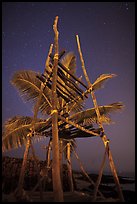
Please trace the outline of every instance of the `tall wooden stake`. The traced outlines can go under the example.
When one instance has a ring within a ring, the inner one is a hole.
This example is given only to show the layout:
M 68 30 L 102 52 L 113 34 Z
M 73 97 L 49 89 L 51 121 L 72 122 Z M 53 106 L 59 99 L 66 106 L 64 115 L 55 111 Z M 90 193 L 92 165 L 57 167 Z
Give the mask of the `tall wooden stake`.
M 94 93 L 92 89 L 92 84 L 89 79 L 88 74 L 87 74 L 84 62 L 81 49 L 80 44 L 79 38 L 77 34 L 76 37 L 78 48 L 79 53 L 81 62 L 84 75 L 87 82 L 89 88 L 90 86 L 91 90 L 91 95 L 95 108 L 95 109 L 97 116 L 98 124 L 101 129 L 102 127 L 103 136 L 101 138 L 103 142 L 105 147 L 108 142 L 107 136 L 105 135 L 103 125 L 101 121 L 101 119 L 99 109 L 98 107 L 96 98 Z M 122 191 L 120 185 L 116 169 L 114 163 L 113 158 L 109 147 L 109 143 L 108 145 L 108 149 L 107 147 L 108 151 L 107 152 L 109 160 L 110 167 L 114 178 L 114 180 L 116 184 L 120 200 L 122 201 L 120 202 L 124 202 L 124 199 Z
M 59 152 L 59 147 L 58 128 L 58 118 L 57 101 L 56 86 L 57 82 L 57 78 L 58 60 L 58 36 L 59 34 L 57 29 L 58 17 L 57 15 L 54 22 L 53 29 L 55 34 L 54 45 L 55 50 L 54 59 L 53 69 L 52 88 L 52 114 L 51 112 L 52 118 L 52 148 L 53 158 L 52 169 L 53 187 L 54 196 L 55 202 L 63 202 L 63 193 L 61 181 L 60 172 Z
M 23 159 L 21 170 L 19 180 L 18 186 L 16 191 L 15 192 L 16 195 L 20 198 L 22 195 L 23 185 L 25 173 L 26 168 L 27 164 L 27 162 L 29 151 L 30 146 L 31 142 L 31 138 L 28 136 L 26 145 Z
M 67 142 L 67 148 L 66 146 L 67 150 L 67 165 L 68 169 L 69 181 L 70 191 L 73 192 L 74 190 L 73 180 L 72 173 L 71 157 L 70 152 L 71 152 L 70 149 L 71 149 L 70 142 Z
M 38 177 L 39 188 L 40 192 L 40 199 L 42 202 L 43 198 L 43 194 L 42 187 L 42 183 L 40 179 L 40 171 L 39 162 L 36 157 L 34 148 L 33 147 L 32 142 L 30 145 L 32 151 L 32 155 L 35 163 L 36 164 L 36 168 Z
M 91 184 L 92 185 L 95 187 L 96 184 L 94 182 L 89 176 L 87 172 L 86 172 L 82 163 L 80 160 L 78 155 L 73 147 L 72 146 L 73 150 L 73 151 L 77 160 L 78 160 L 80 167 L 81 170 L 83 174 L 84 174 Z M 105 198 L 103 194 L 97 189 L 99 195 L 104 199 Z
M 63 187 L 63 139 L 60 138 L 59 141 L 60 145 L 58 146 L 60 147 L 59 149 L 59 153 L 60 167 L 60 172 L 62 185 Z
M 107 152 L 107 145 L 105 151 L 105 152 L 101 166 L 97 180 L 95 184 L 95 186 L 93 196 L 92 202 L 96 201 L 97 193 L 101 180 L 103 172 L 103 171 L 105 164 Z

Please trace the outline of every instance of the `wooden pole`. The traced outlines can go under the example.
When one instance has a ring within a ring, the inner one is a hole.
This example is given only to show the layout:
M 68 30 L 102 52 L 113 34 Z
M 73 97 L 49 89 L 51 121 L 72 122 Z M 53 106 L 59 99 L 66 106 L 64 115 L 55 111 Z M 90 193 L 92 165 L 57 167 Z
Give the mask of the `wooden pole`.
M 79 38 L 77 34 L 76 37 L 78 48 L 79 53 L 82 66 L 82 69 L 86 80 L 89 88 L 91 88 L 91 96 L 95 107 L 96 115 L 97 113 L 98 124 L 101 129 L 102 127 L 102 130 L 103 134 L 101 138 L 103 142 L 105 147 L 106 147 L 106 144 L 108 141 L 107 137 L 104 132 L 103 123 L 102 125 L 99 109 L 97 103 L 97 101 L 94 93 L 92 89 L 92 84 L 89 79 L 88 74 L 87 74 L 84 62 L 81 49 L 80 44 Z M 114 178 L 114 180 L 116 184 L 120 200 L 122 201 L 120 202 L 124 202 L 124 199 L 122 191 L 120 185 L 119 180 L 117 174 L 116 168 L 114 164 L 113 158 L 110 150 L 109 145 L 108 146 L 108 150 L 107 152 L 109 160 L 110 167 Z
M 52 170 L 53 185 L 54 199 L 55 202 L 63 202 L 63 193 L 61 181 L 60 172 L 59 153 L 59 146 L 58 127 L 58 119 L 57 100 L 57 96 L 56 92 L 57 78 L 58 58 L 58 36 L 59 34 L 57 29 L 58 17 L 57 15 L 54 22 L 53 29 L 55 34 L 54 45 L 55 50 L 54 59 L 53 69 L 52 88 L 52 114 L 51 112 L 52 118 L 52 151 L 53 155 Z
M 39 111 L 39 106 L 42 96 L 42 94 L 44 86 L 43 87 L 41 83 L 41 89 L 40 89 L 41 91 L 37 101 L 34 107 L 34 113 L 33 118 L 30 129 L 30 132 L 27 137 L 27 141 L 25 150 L 22 164 L 19 180 L 18 187 L 16 191 L 15 190 L 15 194 L 19 194 L 21 196 L 23 185 L 25 173 L 27 161 L 28 156 L 29 152 L 29 149 L 31 145 L 31 139 L 32 135 L 35 131 L 35 123 L 37 119 L 38 109 Z M 48 56 L 51 54 L 53 45 L 51 44 Z M 40 186 L 40 195 L 41 195 L 40 197 L 42 198 L 42 189 Z M 47 66 L 49 62 L 49 60 L 51 58 L 48 57 L 46 63 Z M 34 157 L 35 152 L 34 154 L 34 149 L 32 151 Z M 40 179 L 39 177 L 39 183 L 41 187 L 40 181 Z
M 25 150 L 22 164 L 20 175 L 17 190 L 16 188 L 15 195 L 18 196 L 20 198 L 22 195 L 23 185 L 25 173 L 26 168 L 27 164 L 27 162 L 29 151 L 30 146 L 31 142 L 31 138 L 28 136 Z
M 46 70 L 48 70 L 50 62 L 50 57 L 48 56 L 52 53 L 53 45 L 54 44 L 51 44 L 49 50 L 48 55 L 46 60 L 45 67 L 44 74 L 46 74 Z
M 99 134 L 90 130 L 84 128 L 84 127 L 73 122 L 67 118 L 65 118 L 60 115 L 58 115 L 58 118 L 67 123 L 81 130 L 94 136 L 99 136 Z
M 77 160 L 78 160 L 80 167 L 80 168 L 83 173 L 87 178 L 91 184 L 95 187 L 95 184 L 93 180 L 92 182 L 92 180 L 87 173 L 84 168 L 82 163 L 79 158 L 77 153 L 76 152 L 74 148 L 73 147 L 73 151 Z M 101 197 L 104 198 L 104 195 L 97 189 L 98 192 Z
M 59 152 L 60 168 L 60 173 L 62 185 L 63 187 L 63 161 L 62 163 L 63 159 L 63 140 L 61 137 L 59 140 L 60 145 Z
M 66 146 L 67 150 L 67 163 L 68 171 L 69 181 L 70 191 L 73 192 L 74 190 L 73 180 L 72 175 L 72 171 L 71 158 L 70 151 L 71 149 L 70 142 L 67 142 L 67 148 Z
M 49 168 L 50 167 L 51 159 L 50 160 L 51 148 L 52 143 L 51 139 L 50 139 L 47 151 L 46 162 L 47 160 L 47 168 Z
M 107 152 L 107 145 L 106 147 L 103 159 L 99 173 L 99 175 L 95 184 L 95 188 L 94 189 L 92 202 L 95 202 L 97 197 L 97 193 L 101 180 L 103 172 L 103 171 L 105 164 Z
M 32 142 L 30 145 L 31 147 L 33 158 L 35 162 L 36 166 L 37 173 L 38 177 L 38 180 L 40 192 L 40 199 L 42 202 L 43 198 L 43 194 L 42 187 L 42 183 L 40 179 L 40 171 L 39 162 L 36 157 L 34 148 L 33 147 Z

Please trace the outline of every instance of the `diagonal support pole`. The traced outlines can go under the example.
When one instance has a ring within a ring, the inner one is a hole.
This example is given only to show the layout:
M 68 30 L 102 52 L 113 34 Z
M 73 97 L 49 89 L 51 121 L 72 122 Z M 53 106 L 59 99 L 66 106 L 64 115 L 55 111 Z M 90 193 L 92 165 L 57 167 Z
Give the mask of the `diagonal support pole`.
M 99 109 L 98 107 L 96 98 L 94 93 L 92 89 L 92 83 L 91 83 L 87 73 L 86 70 L 83 58 L 78 35 L 76 35 L 76 37 L 78 48 L 79 53 L 82 66 L 82 69 L 86 80 L 88 85 L 88 88 L 91 88 L 91 95 L 94 105 L 97 116 L 98 122 L 99 127 L 103 129 L 102 130 L 103 134 L 101 138 L 103 142 L 105 147 L 106 147 L 106 144 L 108 140 L 106 134 L 104 132 L 104 128 L 102 123 L 101 120 Z M 119 180 L 116 169 L 110 149 L 108 144 L 108 149 L 107 153 L 109 160 L 110 167 L 114 178 L 114 180 L 116 184 L 120 200 L 122 201 L 120 202 L 124 202 L 124 199 L 122 191 L 120 185 Z
M 104 168 L 107 154 L 108 142 L 105 149 L 105 151 L 102 163 L 100 169 L 99 174 L 97 180 L 95 184 L 95 188 L 94 189 L 92 202 L 95 202 L 97 197 L 97 193 L 101 180 Z
M 85 170 L 83 165 L 79 157 L 78 156 L 78 155 L 75 150 L 73 146 L 72 148 L 74 153 L 77 160 L 78 160 L 80 167 L 81 170 L 86 177 L 89 181 L 91 184 L 92 185 L 95 187 L 96 184 L 94 182 L 89 176 Z M 103 194 L 97 189 L 99 188 L 96 189 L 99 195 L 104 199 L 105 198 Z

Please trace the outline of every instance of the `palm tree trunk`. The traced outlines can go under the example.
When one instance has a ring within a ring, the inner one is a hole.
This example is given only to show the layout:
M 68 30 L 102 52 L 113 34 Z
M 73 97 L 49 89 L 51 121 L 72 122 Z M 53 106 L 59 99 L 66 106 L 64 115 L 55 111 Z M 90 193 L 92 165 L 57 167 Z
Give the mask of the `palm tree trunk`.
M 73 183 L 72 172 L 71 159 L 70 152 L 71 148 L 70 147 L 70 142 L 67 142 L 67 161 L 68 173 L 69 181 L 70 191 L 72 191 L 73 193 L 74 189 Z
M 63 187 L 63 161 L 62 163 L 63 155 L 63 140 L 61 139 L 59 140 L 60 144 L 59 154 L 60 166 L 60 172 L 62 184 Z
M 31 145 L 32 153 L 36 166 L 37 173 L 38 177 L 38 180 L 40 192 L 40 199 L 42 202 L 43 198 L 42 185 L 42 183 L 40 179 L 40 166 L 39 168 L 38 164 L 39 166 L 38 161 L 36 157 L 34 149 L 32 143 L 29 145 Z
M 57 102 L 56 85 L 57 79 L 57 75 L 58 57 L 58 33 L 57 28 L 58 16 L 56 16 L 53 27 L 55 34 L 55 40 L 54 44 L 55 48 L 54 62 L 53 69 L 52 88 L 52 109 L 53 109 L 51 114 L 52 116 L 52 149 L 53 157 L 52 168 L 52 172 L 53 186 L 54 198 L 55 202 L 63 202 L 63 193 L 61 181 L 60 175 L 60 171 L 59 154 L 59 146 L 58 129 L 58 119 Z
M 109 147 L 107 136 L 104 134 L 104 130 L 100 117 L 101 119 L 99 109 L 98 107 L 96 98 L 94 92 L 92 90 L 92 85 L 90 81 L 87 73 L 86 70 L 83 58 L 81 49 L 80 44 L 79 38 L 77 34 L 76 36 L 78 47 L 78 49 L 79 53 L 82 66 L 83 72 L 89 88 L 91 88 L 91 95 L 94 105 L 97 116 L 98 122 L 99 127 L 103 129 L 102 130 L 103 134 L 101 138 L 103 142 L 105 147 L 106 147 L 106 143 L 108 146 L 108 150 L 107 152 L 109 160 L 110 167 L 114 178 L 114 180 L 116 184 L 120 200 L 122 201 L 120 202 L 124 202 L 124 199 L 122 191 L 120 185 L 119 180 L 117 174 L 116 168 L 114 164 L 113 158 L 110 150 Z
M 20 196 L 22 193 L 24 179 L 25 173 L 27 163 L 28 153 L 29 155 L 29 150 L 31 143 L 31 138 L 29 137 L 28 136 L 26 146 L 23 159 L 21 170 L 19 180 L 17 191 L 17 194 Z

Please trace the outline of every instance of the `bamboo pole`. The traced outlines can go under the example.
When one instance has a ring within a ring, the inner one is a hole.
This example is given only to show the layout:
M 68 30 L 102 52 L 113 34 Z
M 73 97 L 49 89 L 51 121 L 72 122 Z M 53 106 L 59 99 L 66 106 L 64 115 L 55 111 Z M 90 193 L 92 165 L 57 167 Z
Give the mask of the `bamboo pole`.
M 54 57 L 53 71 L 52 86 L 52 124 L 52 151 L 53 155 L 52 170 L 53 185 L 54 199 L 55 202 L 63 202 L 63 193 L 61 181 L 60 175 L 60 171 L 59 154 L 59 147 L 58 128 L 58 119 L 57 100 L 57 96 L 56 92 L 57 78 L 58 58 L 58 37 L 59 33 L 57 29 L 58 17 L 57 15 L 54 22 L 53 29 L 55 34 L 54 43 L 55 52 Z
M 78 35 L 76 35 L 76 37 L 78 48 L 79 53 L 82 66 L 82 69 L 86 80 L 88 85 L 88 88 L 91 88 L 91 95 L 95 108 L 97 116 L 98 122 L 99 127 L 103 129 L 102 130 L 103 134 L 101 138 L 103 142 L 105 147 L 106 147 L 106 144 L 108 140 L 106 134 L 104 132 L 104 128 L 102 123 L 101 120 L 99 109 L 98 107 L 96 98 L 94 93 L 92 89 L 92 84 L 89 79 L 88 75 L 86 71 L 85 64 L 83 58 Z M 107 152 L 109 160 L 110 167 L 114 178 L 114 180 L 116 184 L 120 200 L 122 201 L 120 202 L 124 202 L 124 199 L 122 191 L 120 185 L 119 180 L 116 169 L 110 149 L 108 144 L 108 150 Z

